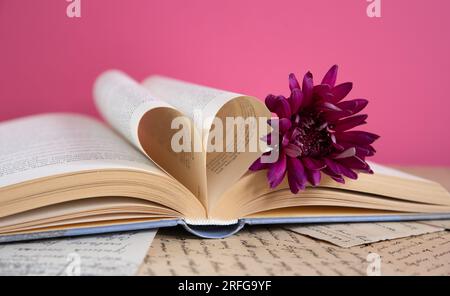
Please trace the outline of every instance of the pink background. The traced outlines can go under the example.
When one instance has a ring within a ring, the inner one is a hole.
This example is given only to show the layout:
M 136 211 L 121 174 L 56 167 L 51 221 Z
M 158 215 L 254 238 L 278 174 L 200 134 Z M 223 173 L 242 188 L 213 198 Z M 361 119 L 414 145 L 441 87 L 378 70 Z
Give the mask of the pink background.
M 301 77 L 306 70 L 314 71 L 318 80 L 333 63 L 341 65 L 339 81 L 352 80 L 356 85 L 350 97 L 365 97 L 370 100 L 368 129 L 383 136 L 375 145 L 379 152 L 374 160 L 390 163 L 450 165 L 449 109 L 450 29 L 450 2 L 446 0 L 382 0 L 382 19 L 369 18 L 366 14 L 367 0 L 282 0 L 274 1 L 252 0 L 191 0 L 187 1 L 161 0 L 81 0 L 82 18 L 70 20 L 65 13 L 68 3 L 64 0 L 0 0 L 0 121 L 30 114 L 54 111 L 71 111 L 97 115 L 92 100 L 91 90 L 93 81 L 100 72 L 109 68 L 120 68 L 139 80 L 150 74 L 159 73 L 195 82 L 264 98 L 268 92 L 287 94 L 287 75 L 292 71 Z

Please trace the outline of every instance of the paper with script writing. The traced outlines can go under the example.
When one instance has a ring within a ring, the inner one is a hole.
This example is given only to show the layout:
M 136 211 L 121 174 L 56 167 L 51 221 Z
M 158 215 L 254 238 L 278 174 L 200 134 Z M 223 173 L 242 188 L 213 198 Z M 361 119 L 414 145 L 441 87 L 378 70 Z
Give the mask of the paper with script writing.
M 291 225 L 284 227 L 295 232 L 319 239 L 327 241 L 339 246 L 347 248 L 349 247 L 371 243 L 379 241 L 388 240 L 441 231 L 444 231 L 443 227 L 428 225 L 416 222 L 382 222 L 378 223 L 347 223 L 327 224 L 305 225 Z
M 144 231 L 142 232 L 132 232 L 91 236 L 56 239 L 0 245 L 0 275 L 115 275 L 134 275 L 142 261 L 157 231 Z
M 428 221 L 421 221 L 421 223 L 434 226 L 441 227 L 447 229 L 447 230 L 450 229 L 450 220 L 430 220 Z
M 450 275 L 450 233 L 445 231 L 400 239 L 393 241 L 375 243 L 367 246 L 359 246 L 348 248 L 343 248 L 324 242 L 314 240 L 310 238 L 282 228 L 275 226 L 273 227 L 250 227 L 229 238 L 217 240 L 201 239 L 192 236 L 186 237 L 182 232 L 175 229 L 165 229 L 160 231 L 154 241 L 138 274 L 143 275 L 366 275 L 369 267 L 368 254 L 377 253 L 381 258 L 381 275 Z

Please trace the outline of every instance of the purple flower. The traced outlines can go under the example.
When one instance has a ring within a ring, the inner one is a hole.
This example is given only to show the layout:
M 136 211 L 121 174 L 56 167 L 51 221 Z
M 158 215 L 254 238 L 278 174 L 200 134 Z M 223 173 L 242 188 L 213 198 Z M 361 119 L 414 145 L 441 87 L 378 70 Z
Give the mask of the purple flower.
M 372 145 L 380 136 L 364 131 L 350 130 L 366 123 L 367 115 L 358 113 L 366 107 L 369 102 L 365 99 L 358 99 L 342 101 L 352 89 L 352 83 L 348 82 L 336 85 L 336 81 L 338 66 L 334 65 L 327 73 L 319 85 L 313 85 L 313 75 L 309 72 L 305 74 L 301 87 L 294 74 L 289 74 L 289 85 L 291 93 L 289 97 L 268 95 L 265 102 L 269 110 L 277 114 L 279 118 L 279 144 L 274 146 L 271 142 L 271 134 L 267 138 L 267 142 L 279 150 L 279 159 L 274 163 L 262 163 L 260 159 L 256 160 L 249 169 L 254 171 L 268 168 L 267 176 L 270 187 L 274 188 L 282 182 L 286 174 L 290 188 L 293 193 L 303 190 L 308 182 L 314 186 L 319 185 L 321 178 L 321 173 L 325 173 L 337 182 L 345 183 L 344 177 L 357 180 L 357 172 L 374 173 L 365 160 L 376 152 Z

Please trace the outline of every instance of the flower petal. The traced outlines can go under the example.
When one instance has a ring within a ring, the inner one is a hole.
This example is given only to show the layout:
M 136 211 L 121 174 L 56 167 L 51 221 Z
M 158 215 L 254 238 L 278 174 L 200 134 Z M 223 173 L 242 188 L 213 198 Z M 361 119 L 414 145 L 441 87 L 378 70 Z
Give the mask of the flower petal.
M 313 91 L 313 100 L 318 101 L 328 101 L 333 102 L 334 100 L 334 96 L 331 91 L 331 87 L 329 85 L 325 84 L 320 84 L 322 85 L 318 85 L 314 86 Z
M 290 105 L 292 115 L 293 114 L 297 113 L 302 103 L 303 99 L 303 92 L 298 88 L 296 88 L 292 90 L 291 95 L 288 99 Z
M 339 183 L 345 184 L 345 181 L 343 177 L 341 176 L 330 176 L 332 179 Z
M 344 98 L 349 94 L 352 89 L 353 85 L 353 83 L 349 82 L 345 82 L 347 83 L 340 84 L 334 87 L 331 91 L 331 92 L 334 96 L 334 103 L 341 101 Z
M 330 136 L 332 143 L 337 143 L 337 142 L 336 138 L 335 133 L 330 133 Z
M 333 130 L 340 132 L 346 131 L 355 127 L 366 123 L 366 118 L 367 120 L 368 115 L 362 114 L 363 115 L 358 115 L 350 117 L 336 121 L 333 125 Z
M 325 163 L 321 160 L 316 159 L 308 157 L 304 157 L 306 158 L 302 158 L 302 163 L 303 161 L 304 166 L 311 170 L 320 170 L 326 167 Z
M 330 122 L 331 123 L 336 121 L 342 118 L 344 118 L 352 115 L 352 113 L 350 111 L 346 110 L 341 111 L 337 111 L 326 109 L 327 110 L 322 110 L 324 111 L 323 115 L 326 121 Z M 336 104 L 337 107 L 340 104 Z
M 364 99 L 353 99 L 355 100 L 351 100 L 337 103 L 336 106 L 338 106 L 340 109 L 345 110 L 351 112 L 350 116 L 359 112 L 367 106 L 368 102 L 368 100 Z
M 289 132 L 287 133 L 285 133 L 282 138 L 281 140 L 281 144 L 284 148 L 285 147 L 290 143 L 290 140 L 291 136 Z
M 288 101 L 284 96 L 280 96 L 268 95 L 265 100 L 265 103 L 267 107 L 270 111 L 275 113 L 281 118 L 289 118 L 291 114 L 291 111 L 290 106 Z
M 327 84 L 333 88 L 336 82 L 338 69 L 338 65 L 333 65 L 325 75 L 322 81 L 322 84 Z
M 349 168 L 348 168 L 344 165 L 338 162 L 336 162 L 336 164 L 341 172 L 341 174 L 351 179 L 356 180 L 358 178 L 357 173 L 356 173 Z
M 368 149 L 370 151 L 374 154 L 376 152 L 375 148 L 371 145 L 366 145 L 368 146 L 362 147 Z
M 289 76 L 289 87 L 292 92 L 295 89 L 300 89 L 300 87 L 299 83 L 297 79 L 293 73 L 292 72 Z
M 321 84 L 319 85 L 315 85 L 313 88 L 314 93 L 317 93 L 318 95 L 322 96 L 328 93 L 331 93 L 331 87 L 327 84 Z
M 338 111 L 336 112 L 344 111 L 341 109 L 337 106 L 329 102 L 325 101 L 317 105 L 317 108 L 320 110 Z
M 297 145 L 290 143 L 285 147 L 284 146 L 284 150 L 287 155 L 288 156 L 294 158 L 295 158 L 301 155 L 302 151 Z
M 365 157 L 373 156 L 374 154 L 373 152 L 368 149 L 364 148 L 365 147 L 356 146 L 355 149 L 356 149 L 356 153 L 355 155 L 363 160 L 365 159 Z
M 332 122 L 336 121 L 336 120 L 356 114 L 362 110 L 367 106 L 368 102 L 366 99 L 354 99 L 356 100 L 352 100 L 340 102 L 336 104 L 337 107 L 343 110 L 344 111 L 339 112 L 328 110 L 324 110 L 324 116 L 327 121 Z
M 325 158 L 325 162 L 327 166 L 327 167 L 330 171 L 336 175 L 341 175 L 340 167 L 332 160 L 327 158 Z
M 278 116 L 280 118 L 288 118 L 292 115 L 290 107 L 288 100 L 283 96 L 278 96 L 278 103 L 276 104 L 275 111 L 274 111 Z
M 265 169 L 269 168 L 267 163 L 263 163 L 261 162 L 261 158 L 259 158 L 250 166 L 249 170 L 253 171 L 257 171 Z M 267 155 L 265 152 L 264 155 Z
M 303 94 L 303 98 L 302 107 L 304 107 L 309 106 L 309 105 L 312 101 L 313 89 L 314 85 L 313 84 L 313 76 L 311 72 L 307 72 L 304 77 L 302 85 Z
M 345 149 L 342 145 L 334 142 L 331 143 L 334 148 L 339 152 L 344 151 Z
M 319 170 L 308 170 L 307 173 L 307 177 L 310 184 L 314 186 L 318 186 L 320 184 L 321 178 L 321 171 Z
M 356 149 L 355 147 L 351 147 L 342 152 L 334 157 L 332 158 L 335 159 L 339 159 L 351 157 L 356 155 Z
M 375 134 L 363 131 L 345 131 L 347 132 L 343 132 L 335 133 L 336 138 L 338 143 L 342 142 L 353 143 L 359 146 L 367 145 L 371 144 L 376 140 L 380 137 L 379 136 Z
M 340 175 L 338 175 L 333 172 L 328 168 L 328 167 L 324 169 L 321 171 L 328 175 L 334 180 L 337 182 L 344 184 L 345 184 L 345 182 L 344 178 Z
M 348 158 L 340 159 L 339 162 L 349 168 L 358 170 L 362 170 L 366 171 L 370 168 L 368 164 L 358 157 L 356 156 Z
M 369 156 L 373 156 L 375 152 L 371 150 L 374 148 L 370 145 L 358 146 L 352 143 L 341 143 L 342 147 L 344 147 L 347 151 L 347 149 L 354 148 L 356 152 L 355 155 L 363 160 L 364 160 L 365 157 Z
M 304 168 L 301 162 L 298 158 L 294 158 L 288 157 L 287 162 L 287 170 L 289 187 L 290 187 L 292 193 L 297 193 L 301 188 L 301 190 L 305 189 L 305 186 L 306 180 Z
M 275 122 L 278 121 L 278 128 L 280 133 L 283 134 L 291 128 L 292 124 L 292 123 L 289 119 L 285 118 L 272 118 L 268 120 L 269 125 L 272 127 Z
M 286 173 L 286 157 L 285 153 L 280 152 L 279 158 L 276 162 L 271 165 L 268 171 L 267 176 L 269 182 L 270 188 L 274 188 L 280 184 L 283 180 Z
M 265 100 L 265 104 L 270 111 L 273 112 L 274 112 L 276 104 L 278 100 L 278 99 L 275 95 L 271 94 L 270 94 L 266 96 Z

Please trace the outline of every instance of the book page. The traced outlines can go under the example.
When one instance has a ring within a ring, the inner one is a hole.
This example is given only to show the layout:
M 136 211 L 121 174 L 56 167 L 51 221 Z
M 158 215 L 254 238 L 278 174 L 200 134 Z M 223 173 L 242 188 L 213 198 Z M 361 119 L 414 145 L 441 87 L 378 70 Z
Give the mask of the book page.
M 59 275 L 68 276 L 130 276 L 135 274 L 155 236 L 156 230 L 151 231 L 131 232 L 90 236 L 55 239 L 39 241 L 4 244 L 0 244 L 0 275 L 19 276 L 31 275 L 38 276 L 55 276 Z
M 5 122 L 0 124 L 0 188 L 30 180 L 59 174 L 89 170 L 108 169 L 129 169 L 146 171 L 157 174 L 165 174 L 148 159 L 102 123 L 94 119 L 84 116 L 72 114 L 43 114 L 45 115 L 32 116 Z
M 0 218 L 0 234 L 6 234 L 12 232 L 24 232 L 40 228 L 48 228 L 56 226 L 62 226 L 76 223 L 82 223 L 99 222 L 108 220 L 118 222 L 137 218 L 170 217 L 179 217 L 180 215 L 177 211 L 163 206 L 163 205 L 146 200 L 134 198 L 115 196 L 102 196 L 96 197 L 86 198 L 48 205 L 37 208 L 16 214 Z
M 388 176 L 397 177 L 410 180 L 415 180 L 419 181 L 432 182 L 424 178 L 417 176 L 398 170 L 375 163 L 371 162 L 368 162 L 368 163 L 374 172 L 376 174 L 380 174 Z
M 190 152 L 184 152 L 176 153 L 172 150 L 171 141 L 176 131 L 170 128 L 174 118 L 181 117 L 182 113 L 166 102 L 151 94 L 142 86 L 124 73 L 116 70 L 111 70 L 102 74 L 97 80 L 94 87 L 94 98 L 99 111 L 107 122 L 123 136 L 157 164 L 163 170 L 173 177 L 191 191 L 202 203 L 206 206 L 206 177 L 204 169 L 205 165 L 204 155 Z M 188 127 L 193 124 L 187 119 L 183 121 Z
M 138 138 L 138 126 L 140 121 L 144 114 L 153 109 L 160 107 L 164 107 L 171 108 L 171 106 L 151 95 L 141 86 L 130 77 L 121 71 L 115 70 L 109 70 L 100 75 L 97 79 L 94 85 L 94 97 L 97 108 L 105 120 L 129 141 L 144 152 L 142 147 Z
M 168 103 L 176 108 L 189 118 L 194 121 L 198 130 L 202 130 L 204 128 L 209 131 L 209 126 L 203 126 L 202 123 L 205 123 L 207 117 L 215 116 L 222 106 L 229 101 L 242 95 L 235 93 L 198 85 L 162 76 L 155 75 L 149 77 L 143 81 L 142 85 L 153 95 Z
M 271 115 L 262 102 L 254 98 L 235 93 L 198 85 L 160 76 L 150 76 L 142 84 L 150 93 L 178 109 L 191 120 L 196 128 L 200 133 L 202 140 L 202 149 L 206 151 L 206 166 L 208 205 L 210 210 L 216 203 L 222 193 L 233 184 L 247 171 L 249 166 L 266 150 L 265 142 L 258 140 L 269 132 L 267 127 L 262 134 L 258 134 L 260 123 L 259 118 L 263 118 L 262 125 L 266 128 L 266 121 Z M 236 119 L 255 119 L 255 122 L 248 121 L 248 125 L 240 127 L 236 125 L 227 129 L 227 118 Z M 212 145 L 220 140 L 222 144 L 219 149 L 214 149 Z M 213 119 L 220 119 L 221 127 L 215 124 Z M 227 138 L 232 139 L 227 143 Z

